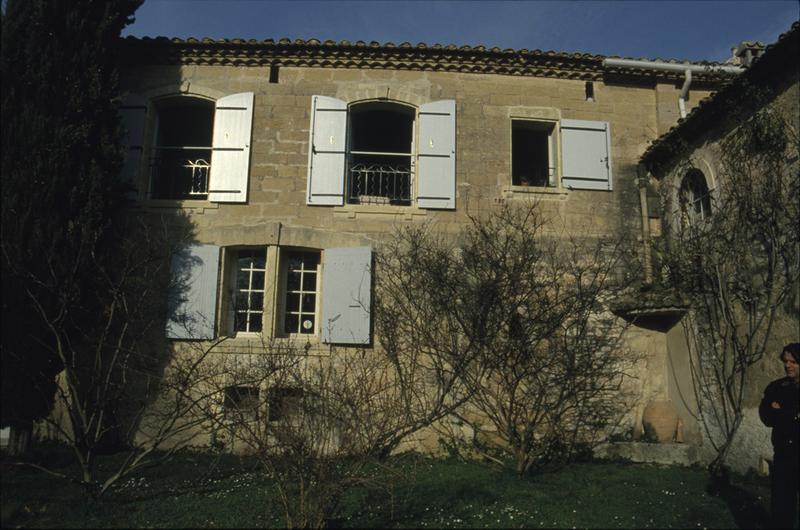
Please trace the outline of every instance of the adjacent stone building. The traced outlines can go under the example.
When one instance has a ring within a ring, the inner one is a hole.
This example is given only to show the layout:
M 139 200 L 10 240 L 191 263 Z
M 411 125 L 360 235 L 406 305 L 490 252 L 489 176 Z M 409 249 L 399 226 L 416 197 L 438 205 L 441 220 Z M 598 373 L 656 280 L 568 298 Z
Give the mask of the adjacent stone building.
M 724 201 L 720 195 L 725 193 L 726 180 L 726 141 L 738 133 L 744 124 L 764 113 L 777 116 L 787 131 L 788 144 L 778 174 L 762 175 L 757 168 L 753 176 L 787 186 L 785 193 L 796 193 L 800 163 L 798 156 L 798 132 L 800 128 L 800 23 L 795 22 L 789 31 L 780 36 L 777 42 L 766 47 L 757 43 L 745 43 L 733 50 L 747 67 L 746 71 L 717 93 L 701 102 L 687 117 L 650 145 L 641 157 L 643 208 L 644 218 L 648 219 L 649 238 L 656 240 L 668 238 L 674 242 L 680 226 L 702 222 L 712 216 Z M 765 471 L 764 460 L 771 459 L 772 449 L 769 440 L 769 430 L 760 423 L 757 409 L 763 390 L 769 381 L 784 375 L 777 357 L 786 343 L 800 341 L 800 287 L 796 283 L 794 290 L 782 305 L 764 359 L 749 370 L 744 396 L 745 415 L 729 459 L 731 466 L 741 471 L 756 467 Z M 688 308 L 662 297 L 650 312 L 664 319 L 672 319 L 666 334 L 670 370 L 669 393 L 683 416 L 690 416 L 698 410 L 693 390 L 683 315 Z M 787 216 L 796 215 L 796 204 L 794 213 L 786 211 Z M 702 435 L 698 431 L 698 443 L 702 443 Z M 658 276 L 659 270 L 646 273 Z

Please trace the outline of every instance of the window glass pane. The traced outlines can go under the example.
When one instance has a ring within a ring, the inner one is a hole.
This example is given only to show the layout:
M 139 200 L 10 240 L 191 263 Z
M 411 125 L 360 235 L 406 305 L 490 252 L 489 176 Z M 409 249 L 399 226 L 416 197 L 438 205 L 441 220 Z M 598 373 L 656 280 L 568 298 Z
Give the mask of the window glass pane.
M 249 309 L 254 310 L 259 310 L 257 311 L 263 310 L 264 303 L 263 300 L 263 293 L 259 292 L 251 292 L 250 297 L 250 304 Z
M 248 292 L 240 292 L 235 293 L 234 302 L 234 308 L 238 310 L 247 310 L 249 307 Z
M 285 321 L 285 333 L 297 333 L 299 325 L 299 319 L 298 315 L 294 314 L 287 314 Z
M 288 293 L 286 300 L 286 311 L 298 311 L 299 309 L 300 295 L 298 294 Z
M 234 324 L 234 331 L 247 331 L 247 311 L 238 311 L 235 313 Z
M 306 273 L 303 275 L 302 286 L 302 291 L 316 291 L 316 273 Z
M 252 268 L 264 269 L 265 265 L 265 252 L 261 251 L 256 251 L 252 257 Z
M 304 254 L 304 261 L 306 270 L 315 270 L 316 266 L 320 263 L 320 254 L 317 252 L 308 252 Z
M 253 332 L 260 332 L 262 329 L 263 313 L 255 312 L 251 312 L 249 316 L 249 327 L 248 331 Z
M 301 324 L 299 332 L 305 334 L 313 334 L 315 331 L 314 324 L 314 320 L 315 320 L 313 315 L 303 315 L 302 317 Z
M 254 271 L 252 274 L 252 284 L 251 289 L 256 290 L 263 290 L 264 286 L 264 282 L 265 274 L 263 271 Z
M 252 259 L 249 252 L 241 252 L 237 261 L 237 266 L 239 270 L 247 269 L 251 268 Z
M 299 272 L 289 272 L 288 276 L 287 285 L 287 291 L 295 291 L 300 290 L 301 280 Z
M 315 312 L 315 302 L 316 294 L 302 294 L 302 312 Z
M 237 290 L 243 290 L 248 288 L 250 280 L 249 275 L 249 271 L 245 271 L 239 270 L 237 273 L 237 279 L 236 286 Z
M 288 259 L 288 269 L 291 271 L 298 270 L 301 268 L 302 260 L 302 254 L 294 252 L 296 253 L 290 253 Z

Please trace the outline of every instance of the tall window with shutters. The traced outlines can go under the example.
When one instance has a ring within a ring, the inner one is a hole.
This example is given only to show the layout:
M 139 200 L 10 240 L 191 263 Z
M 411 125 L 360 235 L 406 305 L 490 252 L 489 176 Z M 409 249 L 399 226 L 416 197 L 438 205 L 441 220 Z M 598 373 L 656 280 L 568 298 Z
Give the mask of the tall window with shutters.
M 524 187 L 541 188 L 553 188 L 559 190 L 579 190 L 612 191 L 613 187 L 611 159 L 611 144 L 610 127 L 607 122 L 567 119 L 556 120 L 552 119 L 511 118 L 511 183 L 515 191 L 522 191 Z
M 416 107 L 399 102 L 375 101 L 349 103 L 330 97 L 313 95 L 309 133 L 309 154 L 306 204 L 314 206 L 334 206 L 346 204 L 386 204 L 441 209 L 455 209 L 456 107 L 454 100 L 435 101 Z
M 347 166 L 347 194 L 348 202 L 358 204 L 367 203 L 410 205 L 412 196 L 412 178 L 413 136 L 415 113 L 414 108 L 394 103 L 369 102 L 350 106 L 349 143 Z
M 329 248 L 322 251 L 299 248 L 278 248 L 280 270 L 271 269 L 266 259 L 268 247 L 225 248 L 225 275 L 221 291 L 226 294 L 220 307 L 226 308 L 218 329 L 216 318 L 220 248 L 210 244 L 195 244 L 179 249 L 172 259 L 173 288 L 169 294 L 170 310 L 166 331 L 167 338 L 187 340 L 209 340 L 217 337 L 219 327 L 223 334 L 237 335 L 242 332 L 271 333 L 272 326 L 265 318 L 265 310 L 270 303 L 264 296 L 269 290 L 270 278 L 280 277 L 275 303 L 275 332 L 282 337 L 318 335 L 320 342 L 334 344 L 370 345 L 371 335 L 372 248 L 368 247 Z
M 150 194 L 153 199 L 206 199 L 208 194 L 209 173 L 212 150 L 212 139 L 214 116 L 214 102 L 193 97 L 170 97 L 156 102 L 157 121 L 156 142 L 152 153 L 150 179 Z
M 249 180 L 250 150 L 254 96 L 252 92 L 227 95 L 215 101 L 194 96 L 174 95 L 161 98 L 151 102 L 139 95 L 127 94 L 119 110 L 128 151 L 123 169 L 119 177 L 121 185 L 134 199 L 141 188 L 140 172 L 145 165 L 149 168 L 147 183 L 145 187 L 147 197 L 153 199 L 184 200 L 207 200 L 212 202 L 247 203 Z M 147 122 L 153 127 L 153 143 L 149 149 L 149 165 L 141 163 L 145 154 L 144 137 Z M 148 111 L 154 111 L 153 119 L 147 119 Z
M 240 250 L 235 253 L 235 285 L 233 295 L 233 331 L 237 333 L 242 332 L 261 332 L 263 327 L 264 299 L 266 267 L 265 269 L 266 253 L 264 248 L 256 249 Z
M 285 252 L 283 263 L 284 278 L 285 278 L 283 322 L 283 332 L 287 335 L 299 334 L 304 335 L 317 334 L 318 276 L 320 261 L 320 253 L 316 251 L 308 251 L 292 250 Z

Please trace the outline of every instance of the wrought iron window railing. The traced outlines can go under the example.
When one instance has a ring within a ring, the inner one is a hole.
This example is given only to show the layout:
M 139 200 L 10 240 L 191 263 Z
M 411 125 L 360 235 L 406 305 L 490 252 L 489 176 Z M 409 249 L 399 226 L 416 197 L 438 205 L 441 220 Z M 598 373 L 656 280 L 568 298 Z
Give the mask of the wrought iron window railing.
M 210 169 L 211 148 L 179 147 L 157 147 L 151 162 L 151 197 L 155 199 L 206 199 L 208 192 L 208 180 Z
M 356 159 L 351 159 L 349 174 L 349 202 L 363 204 L 388 204 L 407 205 L 411 203 L 411 172 L 408 163 L 394 163 L 390 160 L 374 163 L 366 163 L 360 162 Z

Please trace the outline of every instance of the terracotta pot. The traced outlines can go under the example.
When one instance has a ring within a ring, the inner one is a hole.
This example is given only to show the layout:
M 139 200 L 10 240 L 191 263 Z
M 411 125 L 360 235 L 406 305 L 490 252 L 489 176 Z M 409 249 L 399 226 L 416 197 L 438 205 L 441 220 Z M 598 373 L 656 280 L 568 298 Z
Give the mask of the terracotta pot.
M 648 403 L 643 412 L 642 421 L 645 432 L 650 438 L 655 438 L 660 443 L 669 443 L 673 441 L 675 435 L 678 422 L 678 415 L 674 406 L 671 400 L 653 400 Z

